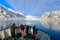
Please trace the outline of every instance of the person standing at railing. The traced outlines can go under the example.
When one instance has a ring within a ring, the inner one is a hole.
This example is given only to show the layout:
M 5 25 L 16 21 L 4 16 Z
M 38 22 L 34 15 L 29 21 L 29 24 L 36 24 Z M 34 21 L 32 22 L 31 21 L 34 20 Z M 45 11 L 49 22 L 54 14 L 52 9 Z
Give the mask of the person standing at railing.
M 26 34 L 28 34 L 29 30 L 29 26 L 26 26 Z
M 20 26 L 20 32 L 23 32 L 24 30 L 24 25 L 22 24 L 20 24 L 19 28 Z
M 23 27 L 26 27 L 22 24 L 20 24 L 19 28 L 20 26 L 20 32 L 23 38 L 24 34 L 24 30 L 25 28 Z
M 13 38 L 15 38 L 15 32 L 16 24 L 14 22 L 13 25 L 11 27 L 11 33 Z
M 37 30 L 35 25 L 33 28 L 33 38 L 35 39 L 37 35 Z
M 33 35 L 35 33 L 36 27 L 35 25 L 33 28 Z

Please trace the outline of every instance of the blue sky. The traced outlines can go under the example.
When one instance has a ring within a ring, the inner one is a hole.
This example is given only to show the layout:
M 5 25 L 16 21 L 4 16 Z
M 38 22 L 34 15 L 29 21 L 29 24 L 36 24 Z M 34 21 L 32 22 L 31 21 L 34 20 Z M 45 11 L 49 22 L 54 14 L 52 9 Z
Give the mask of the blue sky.
M 26 15 L 30 15 L 39 16 L 43 14 L 45 13 L 43 12 L 49 12 L 57 10 L 60 10 L 60 0 L 0 0 L 0 4 L 4 4 L 3 5 L 16 11 L 24 13 Z

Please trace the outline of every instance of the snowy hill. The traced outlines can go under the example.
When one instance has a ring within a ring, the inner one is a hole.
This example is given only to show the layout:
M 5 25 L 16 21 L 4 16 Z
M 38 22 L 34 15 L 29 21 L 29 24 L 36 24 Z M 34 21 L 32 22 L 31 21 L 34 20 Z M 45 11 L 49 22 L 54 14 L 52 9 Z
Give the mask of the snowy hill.
M 3 17 L 4 19 L 7 18 L 17 18 L 15 17 L 20 18 L 22 17 L 23 19 L 25 17 L 23 13 L 14 11 L 11 9 L 4 7 L 6 6 L 0 5 L 0 16 L 1 20 Z
M 47 12 L 39 18 L 41 19 L 39 20 L 42 25 L 46 27 L 44 28 L 48 28 L 52 30 L 57 30 L 55 31 L 60 30 L 60 10 L 55 10 L 57 11 Z
M 60 18 L 60 10 L 56 10 L 56 11 L 49 12 L 45 12 L 44 15 L 41 16 L 44 18 L 53 18 L 51 19 L 56 18 Z

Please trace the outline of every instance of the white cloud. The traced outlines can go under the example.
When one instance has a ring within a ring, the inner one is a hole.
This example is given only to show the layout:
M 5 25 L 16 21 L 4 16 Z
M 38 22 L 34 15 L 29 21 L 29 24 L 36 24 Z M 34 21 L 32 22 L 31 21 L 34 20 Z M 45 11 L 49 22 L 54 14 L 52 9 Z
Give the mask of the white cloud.
M 35 16 L 29 15 L 27 15 L 26 18 L 26 20 L 37 20 L 35 21 L 39 20 L 39 18 Z

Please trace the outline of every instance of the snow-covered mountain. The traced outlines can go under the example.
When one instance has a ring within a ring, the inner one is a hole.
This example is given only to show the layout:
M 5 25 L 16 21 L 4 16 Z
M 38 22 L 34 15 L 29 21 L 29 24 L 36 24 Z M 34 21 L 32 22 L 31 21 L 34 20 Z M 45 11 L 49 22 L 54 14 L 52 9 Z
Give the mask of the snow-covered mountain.
M 7 8 L 4 6 L 0 4 L 0 17 L 1 19 L 12 18 L 22 18 L 20 17 L 24 18 L 25 16 L 23 13 L 14 11 L 11 9 Z
M 7 8 L 4 6 L 0 4 L 0 19 L 14 19 L 18 18 L 16 19 L 23 18 L 26 20 L 38 20 L 38 17 L 30 15 L 24 15 L 23 13 L 14 11 L 11 9 Z
M 40 20 L 40 23 L 44 26 L 46 27 L 44 28 L 48 28 L 52 30 L 60 30 L 60 10 L 57 10 L 55 11 L 43 13 L 45 14 L 41 16 L 39 22 Z
M 41 16 L 44 18 L 53 18 L 51 19 L 56 18 L 60 18 L 60 10 L 56 10 L 56 11 L 49 12 L 45 12 L 44 15 Z

